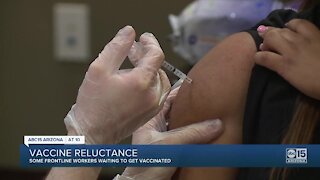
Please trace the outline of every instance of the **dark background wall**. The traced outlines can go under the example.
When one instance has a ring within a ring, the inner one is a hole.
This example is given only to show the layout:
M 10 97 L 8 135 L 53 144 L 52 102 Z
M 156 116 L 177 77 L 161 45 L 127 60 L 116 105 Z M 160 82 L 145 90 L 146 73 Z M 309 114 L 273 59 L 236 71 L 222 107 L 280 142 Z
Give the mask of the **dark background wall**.
M 192 0 L 182 1 L 176 1 L 164 0 L 160 1 L 150 0 L 137 0 L 133 1 L 123 0 L 87 0 L 67 1 L 45 0 L 1 0 L 0 5 L 0 123 L 0 137 L 1 149 L 0 168 L 5 169 L 19 169 L 19 145 L 23 143 L 23 135 L 63 135 L 66 131 L 62 120 L 75 100 L 78 88 L 90 63 L 119 29 L 128 24 L 133 26 L 139 35 L 145 31 L 154 33 L 160 42 L 168 60 L 178 67 L 185 68 L 185 63 L 172 52 L 167 36 L 171 31 L 167 17 L 169 13 L 179 14 L 182 9 Z M 86 3 L 90 8 L 90 40 L 91 57 L 87 63 L 70 63 L 57 61 L 53 55 L 53 5 L 58 2 L 67 2 Z

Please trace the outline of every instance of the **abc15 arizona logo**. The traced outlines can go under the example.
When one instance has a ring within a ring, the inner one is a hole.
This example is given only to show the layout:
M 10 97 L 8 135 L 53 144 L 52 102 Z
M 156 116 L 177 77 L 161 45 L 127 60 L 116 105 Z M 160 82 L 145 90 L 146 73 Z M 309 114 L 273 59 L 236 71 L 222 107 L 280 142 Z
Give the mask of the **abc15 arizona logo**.
M 308 153 L 307 148 L 286 148 L 286 163 L 289 164 L 306 164 L 307 162 L 308 157 Z

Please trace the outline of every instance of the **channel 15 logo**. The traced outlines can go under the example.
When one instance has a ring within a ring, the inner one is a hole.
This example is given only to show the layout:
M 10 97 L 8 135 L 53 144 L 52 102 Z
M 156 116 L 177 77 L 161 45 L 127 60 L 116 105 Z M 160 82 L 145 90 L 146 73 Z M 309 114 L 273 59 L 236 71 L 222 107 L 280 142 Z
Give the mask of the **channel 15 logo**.
M 286 163 L 289 164 L 298 164 L 303 163 L 303 164 L 307 163 L 307 156 L 308 158 L 307 152 L 307 148 L 286 148 Z

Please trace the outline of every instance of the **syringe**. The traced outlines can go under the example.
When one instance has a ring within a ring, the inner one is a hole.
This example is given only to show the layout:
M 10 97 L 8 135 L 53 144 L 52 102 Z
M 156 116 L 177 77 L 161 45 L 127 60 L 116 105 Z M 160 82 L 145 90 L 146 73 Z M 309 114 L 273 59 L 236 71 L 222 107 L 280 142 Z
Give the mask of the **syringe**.
M 162 65 L 162 67 L 163 67 L 174 74 L 178 77 L 180 78 L 180 82 L 184 81 L 185 80 L 189 83 L 193 82 L 192 81 L 192 79 L 190 78 L 185 74 L 166 61 L 164 61 Z M 131 54 L 139 54 L 143 53 L 144 49 L 140 42 L 138 42 L 134 41 L 132 48 L 133 52 L 135 52 Z M 137 59 L 137 57 L 131 56 L 131 59 Z
M 190 78 L 185 74 L 178 69 L 176 68 L 172 65 L 166 61 L 164 61 L 163 65 L 162 63 L 162 67 L 163 67 L 174 74 L 181 79 L 187 81 L 185 82 L 191 83 L 192 81 L 192 79 Z

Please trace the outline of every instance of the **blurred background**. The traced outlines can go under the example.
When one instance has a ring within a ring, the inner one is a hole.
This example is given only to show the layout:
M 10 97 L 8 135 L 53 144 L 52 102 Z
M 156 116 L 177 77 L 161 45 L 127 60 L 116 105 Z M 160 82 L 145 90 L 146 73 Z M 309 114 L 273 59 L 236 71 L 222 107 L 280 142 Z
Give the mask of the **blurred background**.
M 207 20 L 213 16 L 222 16 L 233 22 L 237 21 L 238 14 L 228 7 L 221 13 L 208 15 L 189 13 L 196 11 L 203 12 L 212 6 L 202 5 L 203 10 L 196 6 L 190 7 L 191 0 L 177 1 L 164 0 L 160 1 L 140 0 L 132 1 L 116 0 L 1 0 L 0 5 L 0 137 L 1 144 L 0 173 L 0 179 L 43 179 L 48 170 L 44 168 L 30 169 L 22 169 L 19 164 L 19 147 L 23 142 L 23 135 L 62 135 L 66 133 L 63 120 L 70 108 L 75 102 L 78 88 L 90 63 L 95 59 L 106 43 L 110 41 L 119 29 L 127 25 L 132 25 L 139 36 L 144 32 L 152 32 L 158 39 L 166 56 L 166 60 L 186 73 L 190 68 L 206 51 L 215 45 L 216 41 L 233 32 L 220 29 L 214 32 L 220 32 L 218 38 L 201 38 L 199 34 L 204 32 L 192 33 L 192 29 L 186 27 L 190 19 L 198 21 L 206 20 L 204 24 L 208 24 Z M 259 17 L 250 14 L 252 21 L 257 21 L 272 10 L 270 3 L 274 0 L 249 0 L 257 8 L 261 6 L 264 10 Z M 111 179 L 116 174 L 121 172 L 121 168 L 110 168 L 102 172 L 101 179 Z M 189 56 L 183 56 L 184 52 L 190 51 L 191 46 L 202 40 L 206 43 L 199 46 L 202 50 L 198 50 Z M 235 30 L 239 31 L 255 22 L 250 22 L 244 27 L 242 26 Z M 132 67 L 127 60 L 122 68 Z M 191 26 L 201 29 L 199 24 L 195 23 Z M 168 19 L 169 14 L 175 14 L 178 16 L 172 16 Z M 129 139 L 122 143 L 130 143 Z M 226 25 L 227 30 L 232 28 Z M 234 4 L 228 4 L 234 8 Z M 169 74 L 172 79 L 173 75 Z

